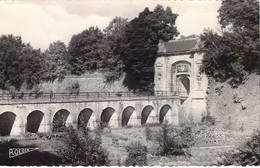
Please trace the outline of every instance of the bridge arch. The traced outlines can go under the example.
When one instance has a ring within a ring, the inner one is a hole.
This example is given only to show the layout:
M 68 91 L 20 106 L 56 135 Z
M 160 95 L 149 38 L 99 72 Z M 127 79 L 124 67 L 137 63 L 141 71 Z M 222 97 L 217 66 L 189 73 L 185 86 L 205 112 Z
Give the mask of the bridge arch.
M 95 114 L 93 110 L 89 108 L 86 108 L 84 109 L 79 113 L 78 118 L 78 129 L 89 127 L 90 128 L 94 128 L 96 125 L 96 121 Z
M 135 108 L 131 106 L 128 106 L 123 110 L 122 115 L 122 120 L 121 122 L 122 126 L 133 125 L 137 125 L 136 121 L 134 120 L 137 120 L 136 113 L 134 113 L 135 109 Z
M 9 136 L 11 133 L 16 117 L 16 116 L 13 112 L 7 111 L 8 112 L 3 112 L 0 116 L 0 136 Z
M 62 110 L 57 111 L 53 117 L 53 132 L 59 132 L 64 130 L 66 126 L 66 122 L 70 114 L 70 112 L 69 111 L 65 109 L 60 109 Z
M 108 107 L 104 109 L 101 114 L 101 123 L 100 123 L 102 127 L 106 127 L 109 126 L 113 127 L 117 127 L 117 115 L 114 108 L 110 107 Z
M 151 124 L 158 123 L 155 110 L 153 109 L 155 108 L 150 105 L 148 105 L 144 107 L 141 114 L 141 125 L 147 124 Z
M 38 110 L 36 110 L 32 111 L 27 117 L 27 121 L 26 128 L 27 131 L 33 133 L 37 133 L 39 129 L 44 117 L 44 113 L 43 112 Z
M 167 104 L 166 104 L 162 106 L 159 113 L 159 120 L 160 124 L 164 122 L 170 122 L 168 123 L 172 122 L 171 120 L 171 116 L 172 110 L 171 106 Z

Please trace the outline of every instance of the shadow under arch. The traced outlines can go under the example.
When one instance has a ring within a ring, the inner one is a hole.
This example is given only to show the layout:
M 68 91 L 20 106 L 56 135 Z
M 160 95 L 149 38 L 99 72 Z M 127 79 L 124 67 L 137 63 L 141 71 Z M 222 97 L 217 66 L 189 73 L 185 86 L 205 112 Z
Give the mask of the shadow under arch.
M 101 117 L 101 124 L 100 122 L 101 126 L 102 127 L 107 127 L 109 124 L 109 122 L 112 116 L 115 112 L 115 109 L 111 107 L 109 107 L 105 108 L 102 112 Z
M 127 126 L 128 122 L 129 122 L 130 118 L 132 115 L 135 109 L 134 107 L 130 106 L 126 107 L 123 111 L 122 116 L 122 124 L 121 122 L 122 126 Z
M 65 109 L 60 109 L 62 110 L 57 111 L 54 116 L 53 119 L 53 132 L 60 132 L 64 131 L 64 130 L 66 127 L 66 121 L 70 113 L 69 111 Z
M 93 114 L 94 116 L 94 112 L 93 110 L 89 108 L 86 108 L 84 109 L 79 113 L 78 118 L 78 126 L 77 124 L 78 129 L 83 129 L 81 128 L 85 129 L 87 127 L 88 123 L 89 122 L 91 117 L 92 117 Z
M 26 128 L 27 131 L 33 133 L 37 133 L 39 129 L 41 123 L 44 116 L 44 113 L 38 110 L 34 110 L 36 111 L 32 111 L 27 117 L 27 121 Z
M 167 103 L 166 105 L 162 106 L 160 110 L 159 117 L 159 122 L 160 124 L 163 123 L 164 120 L 167 113 L 172 109 L 171 106 L 170 107 Z
M 141 125 L 144 125 L 146 123 L 149 116 L 154 109 L 151 105 L 148 105 L 144 107 L 141 114 Z
M 8 112 L 10 111 L 6 112 L 5 112 L 0 115 L 0 136 L 9 136 L 11 132 L 13 125 L 15 121 L 16 115 L 12 112 Z

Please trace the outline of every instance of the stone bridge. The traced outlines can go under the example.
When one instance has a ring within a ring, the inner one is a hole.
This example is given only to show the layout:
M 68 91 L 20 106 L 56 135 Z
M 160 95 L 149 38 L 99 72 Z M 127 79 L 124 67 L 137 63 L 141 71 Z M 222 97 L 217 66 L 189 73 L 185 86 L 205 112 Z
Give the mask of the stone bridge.
M 178 124 L 179 122 L 179 115 L 181 103 L 181 100 L 186 98 L 167 92 L 156 92 L 154 96 L 135 95 L 129 92 L 109 92 L 95 93 L 86 92 L 84 93 L 34 93 L 36 94 L 22 93 L 14 95 L 4 94 L 0 96 L 0 135 L 4 136 L 13 135 L 20 135 L 29 132 L 35 133 L 40 132 L 47 132 L 58 131 L 59 128 L 71 125 L 75 128 L 84 127 L 95 128 L 99 123 L 113 128 L 128 126 L 138 126 L 146 124 L 152 124 L 161 123 L 167 120 L 169 123 Z

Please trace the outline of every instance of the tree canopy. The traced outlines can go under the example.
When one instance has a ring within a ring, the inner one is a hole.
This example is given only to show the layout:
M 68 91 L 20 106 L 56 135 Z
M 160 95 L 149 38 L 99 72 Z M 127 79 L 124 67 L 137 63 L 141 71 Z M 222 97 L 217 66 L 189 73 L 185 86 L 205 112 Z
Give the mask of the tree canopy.
M 66 46 L 63 42 L 59 41 L 58 41 L 51 43 L 45 53 L 45 67 L 44 67 L 46 72 L 44 78 L 47 81 L 53 81 L 58 78 L 60 80 L 62 80 L 65 76 L 66 75 L 69 68 L 67 64 L 68 54 Z
M 43 63 L 42 64 L 43 57 L 40 50 L 36 50 L 31 47 L 30 44 L 26 44 L 22 42 L 21 36 L 6 35 L 2 35 L 0 38 L 0 76 L 1 80 L 0 84 L 0 88 L 6 90 L 13 90 L 13 88 L 19 90 L 24 82 L 26 82 L 29 89 L 35 84 L 39 83 L 41 78 L 41 74 L 43 73 L 42 69 Z
M 91 27 L 90 28 L 85 30 L 77 35 L 73 35 L 70 41 L 68 46 L 68 50 L 69 56 L 68 61 L 72 68 L 72 69 L 71 73 L 79 75 L 84 73 L 86 71 L 93 71 L 97 69 L 102 66 L 102 61 L 105 54 L 107 54 L 103 48 L 99 46 L 103 43 L 104 38 L 103 34 L 99 28 Z
M 158 46 L 159 40 L 167 41 L 176 37 L 179 33 L 175 25 L 175 21 L 178 15 L 174 13 L 172 13 L 171 8 L 167 7 L 165 10 L 161 5 L 157 5 L 153 12 L 146 8 L 140 13 L 138 17 L 133 19 L 126 27 L 123 45 L 121 49 L 121 58 L 124 64 L 124 69 L 127 74 L 124 84 L 128 86 L 129 88 L 139 92 L 153 92 L 154 72 L 154 65 L 157 55 Z
M 237 1 L 233 0 L 223 0 L 221 6 L 219 10 L 219 22 L 221 26 L 222 30 L 222 34 L 219 34 L 210 30 L 205 30 L 201 36 L 201 40 L 202 44 L 200 49 L 204 54 L 203 64 L 201 68 L 207 75 L 212 77 L 218 81 L 223 82 L 228 80 L 232 87 L 236 87 L 245 81 L 248 74 L 254 72 L 259 72 L 259 55 L 260 57 L 259 46 L 260 42 L 259 37 L 259 3 L 255 0 L 250 1 L 244 0 Z

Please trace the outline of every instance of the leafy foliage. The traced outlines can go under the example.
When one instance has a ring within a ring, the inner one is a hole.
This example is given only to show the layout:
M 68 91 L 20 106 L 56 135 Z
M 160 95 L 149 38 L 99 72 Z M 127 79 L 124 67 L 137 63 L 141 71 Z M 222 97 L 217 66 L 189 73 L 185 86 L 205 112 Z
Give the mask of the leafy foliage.
M 0 88 L 5 90 L 9 90 L 13 87 L 19 91 L 24 82 L 26 82 L 28 88 L 32 88 L 36 84 L 40 82 L 42 74 L 44 73 L 42 69 L 43 69 L 43 56 L 39 50 L 35 50 L 28 44 L 23 44 L 21 37 L 17 36 L 9 35 L 2 35 L 0 38 L 0 78 L 1 76 Z
M 147 153 L 148 151 L 146 146 L 139 142 L 131 142 L 131 144 L 130 145 L 126 147 L 126 149 L 128 153 L 128 155 L 125 162 L 125 166 L 143 166 L 147 165 Z
M 222 160 L 218 163 L 221 165 L 232 165 L 251 166 L 259 166 L 260 164 L 260 130 L 257 130 L 251 139 L 244 144 L 243 146 L 232 153 L 226 153 L 223 157 L 222 155 Z
M 189 148 L 194 145 L 194 139 L 191 126 L 175 127 L 171 125 L 165 124 L 163 124 L 162 127 L 162 134 L 160 134 L 157 138 L 157 140 L 159 144 L 158 153 L 161 155 L 190 155 L 190 153 Z
M 110 162 L 107 151 L 104 150 L 101 145 L 101 139 L 99 135 L 97 134 L 96 138 L 92 138 L 88 130 L 81 131 L 73 129 L 73 127 L 69 126 L 67 130 L 67 136 L 63 139 L 65 143 L 65 146 L 61 147 L 57 152 L 62 156 L 62 160 L 63 164 L 67 165 L 78 166 L 76 165 L 87 166 L 108 166 Z
M 65 76 L 67 73 L 68 66 L 67 63 L 68 53 L 67 51 L 66 46 L 64 43 L 60 41 L 56 41 L 56 42 L 51 43 L 48 49 L 46 50 L 45 55 L 45 67 L 44 67 L 47 73 L 46 74 L 44 78 L 48 81 L 53 81 L 58 78 L 59 80 L 60 81 L 65 78 Z
M 167 7 L 165 10 L 160 4 L 153 11 L 150 11 L 147 7 L 143 12 L 139 13 L 138 17 L 130 21 L 130 22 L 126 27 L 125 37 L 121 51 L 121 58 L 125 66 L 124 70 L 127 74 L 127 76 L 124 84 L 135 91 L 142 92 L 153 92 L 154 70 L 154 65 L 156 58 L 158 48 L 158 44 L 160 39 L 166 41 L 170 40 L 179 34 L 177 30 L 175 25 L 175 21 L 178 15 L 171 12 L 171 8 Z
M 125 30 L 126 26 L 128 23 L 127 19 L 126 19 L 119 17 L 115 17 L 104 30 L 105 36 L 105 41 L 107 45 L 109 48 L 109 53 L 108 58 L 105 59 L 106 63 L 106 70 L 110 71 L 107 73 L 106 74 L 106 83 L 109 83 L 114 81 L 120 78 L 122 74 L 123 70 L 123 63 L 121 59 L 120 58 L 120 48 L 122 47 L 122 43 L 124 39 Z
M 248 74 L 254 72 L 259 72 L 258 65 L 259 67 L 259 58 L 260 54 L 259 50 L 260 48 L 259 46 L 260 42 L 258 25 L 259 27 L 259 6 L 257 0 L 249 1 L 243 0 L 239 1 L 235 1 L 223 0 L 221 6 L 219 10 L 219 22 L 223 31 L 221 35 L 216 33 L 211 30 L 205 30 L 201 37 L 202 44 L 200 48 L 204 54 L 203 65 L 201 66 L 201 70 L 218 81 L 223 82 L 230 79 L 229 83 L 230 83 L 232 87 L 236 87 L 244 82 Z
M 73 36 L 70 41 L 68 46 L 68 50 L 69 54 L 68 61 L 71 66 L 71 73 L 79 75 L 84 73 L 87 70 L 92 71 L 96 70 L 100 67 L 102 66 L 102 58 L 106 55 L 108 55 L 106 47 L 103 43 L 104 36 L 100 29 L 94 27 L 90 27 L 90 28 L 85 30 L 77 35 L 73 35 Z

